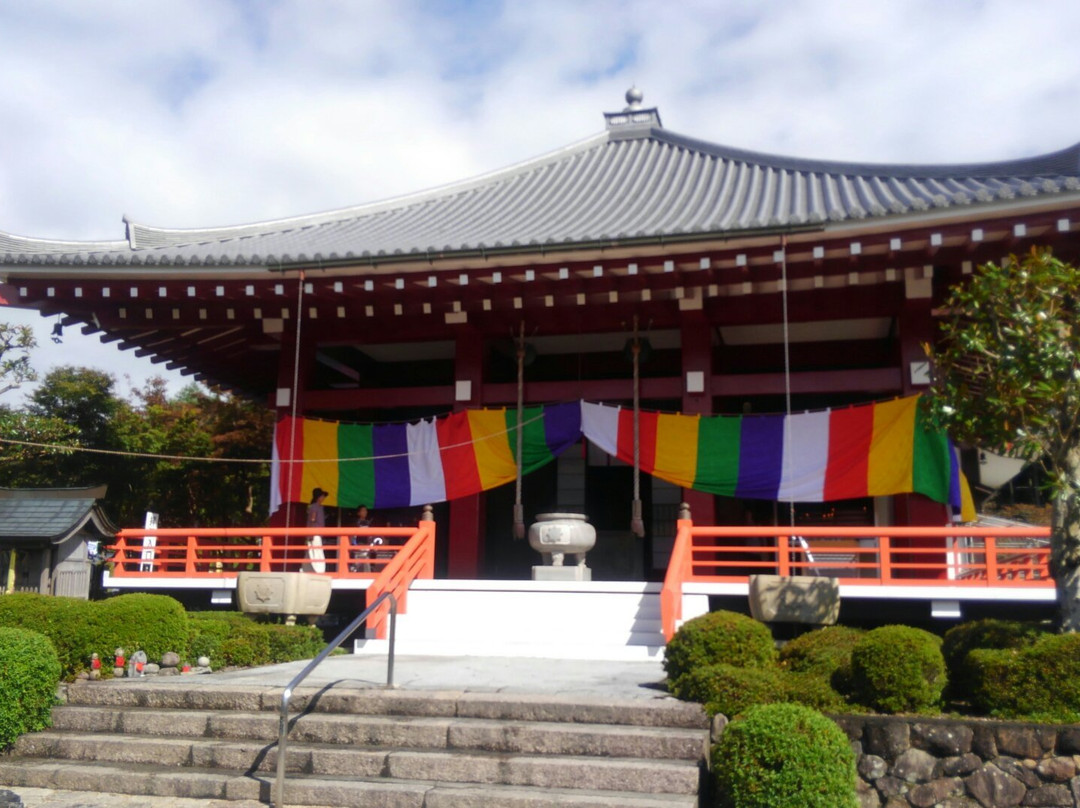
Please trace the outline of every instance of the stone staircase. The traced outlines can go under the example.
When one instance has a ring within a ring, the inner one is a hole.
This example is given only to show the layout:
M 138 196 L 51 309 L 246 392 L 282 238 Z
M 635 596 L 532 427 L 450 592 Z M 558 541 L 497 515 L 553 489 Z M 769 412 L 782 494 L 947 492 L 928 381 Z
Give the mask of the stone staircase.
M 704 782 L 708 722 L 698 706 L 670 700 L 571 700 L 554 697 L 367 689 L 341 684 L 299 689 L 292 695 L 284 805 L 378 806 L 392 808 L 540 808 L 551 806 L 620 806 L 627 808 L 688 808 L 699 805 L 699 785 Z M 181 681 L 78 683 L 68 687 L 66 704 L 54 708 L 52 729 L 22 737 L 0 761 L 0 783 L 13 786 L 270 803 L 276 770 L 281 688 L 262 689 L 235 685 L 188 687 Z
M 575 582 L 444 580 L 414 580 L 407 595 L 407 610 L 397 618 L 396 653 L 412 655 L 505 656 L 576 659 L 631 660 L 662 659 L 665 641 L 661 628 L 660 583 L 620 582 Z M 354 653 L 386 655 L 386 640 L 360 640 L 355 644 Z

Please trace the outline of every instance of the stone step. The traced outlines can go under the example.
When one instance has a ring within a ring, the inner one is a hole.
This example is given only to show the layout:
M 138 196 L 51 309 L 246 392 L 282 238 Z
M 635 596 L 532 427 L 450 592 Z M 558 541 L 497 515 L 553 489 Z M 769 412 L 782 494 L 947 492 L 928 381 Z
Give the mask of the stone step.
M 596 790 L 629 790 L 645 793 L 697 793 L 699 774 L 697 762 L 617 757 L 512 754 L 481 751 L 406 749 L 291 742 L 287 749 L 286 771 L 332 777 L 341 776 L 573 789 L 586 787 Z M 16 744 L 15 753 L 29 759 L 67 760 L 274 773 L 277 765 L 276 743 L 254 741 L 153 737 L 134 738 L 123 735 L 48 731 L 22 737 Z
M 709 723 L 700 707 L 665 697 L 625 699 L 456 691 L 431 691 L 370 688 L 349 683 L 297 688 L 291 697 L 285 805 L 351 805 L 429 808 L 545 808 L 559 805 L 687 808 L 698 807 Z M 52 729 L 23 736 L 0 762 L 0 782 L 14 787 L 64 789 L 168 797 L 269 802 L 276 773 L 280 708 L 284 688 L 222 683 L 208 676 L 78 683 L 65 687 L 66 702 L 54 708 Z
M 636 635 L 624 644 L 606 644 L 577 641 L 546 642 L 530 639 L 511 641 L 479 637 L 474 637 L 465 642 L 458 640 L 411 638 L 399 637 L 396 641 L 396 652 L 403 655 L 452 657 L 463 656 L 491 656 L 548 659 L 556 658 L 581 660 L 642 661 L 662 658 L 664 648 L 662 635 Z M 352 650 L 356 654 L 386 657 L 389 646 L 388 640 L 356 640 Z
M 624 726 L 665 727 L 706 730 L 710 724 L 700 705 L 667 698 L 614 700 L 591 697 L 563 698 L 555 696 L 383 689 L 298 687 L 290 700 L 290 712 L 335 713 L 351 715 L 414 716 L 473 718 L 582 724 L 608 724 Z M 276 717 L 280 708 L 283 688 L 271 687 L 263 689 L 240 685 L 222 685 L 188 681 L 190 677 L 177 677 L 176 683 L 159 681 L 147 683 L 136 680 L 99 683 L 76 683 L 67 688 L 66 703 L 74 705 L 119 706 L 255 712 L 272 711 Z
M 285 784 L 285 805 L 360 805 L 387 808 L 554 808 L 558 806 L 581 806 L 585 808 L 699 808 L 697 794 L 647 794 L 612 790 L 544 788 L 481 784 L 453 784 L 425 781 L 368 779 L 360 777 L 325 778 L 300 774 L 290 775 Z M 11 786 L 136 794 L 159 798 L 179 797 L 236 801 L 257 800 L 270 804 L 274 780 L 270 774 L 232 774 L 208 769 L 86 763 L 74 765 L 60 761 L 19 758 L 0 758 L 0 781 Z
M 292 718 L 289 741 L 331 744 L 345 744 L 397 748 L 470 750 L 523 754 L 586 755 L 699 761 L 704 750 L 701 730 L 532 721 L 500 721 L 474 718 L 404 717 L 311 713 Z M 53 709 L 53 733 L 68 732 L 146 736 L 257 740 L 276 743 L 279 731 L 278 715 L 265 711 L 257 713 L 210 710 L 191 710 L 170 714 L 151 708 L 66 705 Z M 30 744 L 39 736 L 30 736 L 21 743 Z M 28 749 L 27 754 L 43 754 Z

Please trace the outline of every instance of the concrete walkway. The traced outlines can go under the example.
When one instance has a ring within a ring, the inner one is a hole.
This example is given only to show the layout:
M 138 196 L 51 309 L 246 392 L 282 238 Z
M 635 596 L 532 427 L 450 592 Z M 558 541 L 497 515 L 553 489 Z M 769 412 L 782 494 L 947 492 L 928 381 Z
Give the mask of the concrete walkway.
M 663 665 L 660 660 L 609 661 L 466 656 L 399 656 L 394 660 L 393 685 L 399 689 L 494 693 L 550 695 L 570 697 L 593 696 L 614 700 L 665 698 Z M 303 686 L 323 686 L 329 684 L 347 687 L 367 688 L 384 686 L 387 680 L 387 660 L 385 656 L 341 655 L 328 658 L 304 680 Z M 188 677 L 184 679 L 193 687 L 222 683 L 284 688 L 308 663 L 301 661 L 270 666 Z
M 488 657 L 397 656 L 394 667 L 394 684 L 397 689 L 416 691 L 495 693 L 551 696 L 561 698 L 589 697 L 622 701 L 629 699 L 667 699 L 662 661 L 605 661 Z M 266 808 L 261 802 L 163 798 L 31 788 L 9 788 L 0 782 L 0 808 Z M 342 654 L 328 659 L 303 681 L 303 686 L 326 686 L 368 688 L 385 686 L 387 675 L 387 657 Z M 255 668 L 187 676 L 181 679 L 193 688 L 212 687 L 217 684 L 248 685 L 254 688 L 284 687 L 308 664 L 302 661 Z M 175 685 L 176 677 L 146 678 L 145 685 L 152 688 L 156 680 Z

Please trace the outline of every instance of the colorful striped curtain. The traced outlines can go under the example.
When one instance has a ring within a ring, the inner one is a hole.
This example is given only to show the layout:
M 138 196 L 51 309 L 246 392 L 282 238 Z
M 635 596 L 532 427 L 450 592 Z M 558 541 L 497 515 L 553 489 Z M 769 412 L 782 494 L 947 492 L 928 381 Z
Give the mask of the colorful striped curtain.
M 327 505 L 353 508 L 364 503 L 373 508 L 406 507 L 444 501 L 485 491 L 516 479 L 517 409 L 488 409 L 457 412 L 445 417 L 406 424 L 353 424 L 287 417 L 279 421 L 275 430 L 271 501 L 271 513 L 284 501 L 307 502 L 315 486 L 328 491 Z M 522 469 L 525 475 L 543 466 L 581 438 L 579 402 L 523 409 Z
M 741 416 L 700 416 L 642 411 L 640 415 L 640 465 L 642 470 L 679 486 L 731 497 L 802 502 L 816 502 L 916 492 L 963 511 L 965 520 L 974 518 L 958 466 L 956 452 L 945 434 L 927 423 L 917 396 L 826 411 L 781 415 Z M 284 501 L 307 502 L 315 486 L 331 492 L 327 504 L 354 507 L 362 502 L 377 509 L 422 505 L 478 493 L 515 480 L 517 411 L 513 409 L 486 409 L 460 412 L 411 424 L 372 425 L 285 418 L 279 421 L 275 435 L 271 511 Z M 602 450 L 627 463 L 633 464 L 633 410 L 626 408 L 579 402 L 525 408 L 522 464 L 525 475 L 541 467 L 584 436 Z
M 640 445 L 639 460 L 642 470 L 682 487 L 735 497 L 785 501 L 816 502 L 916 492 L 959 509 L 962 504 L 961 479 L 955 451 L 946 435 L 927 422 L 916 395 L 895 400 L 840 409 L 785 415 L 741 416 L 698 416 L 641 411 L 639 418 Z M 604 451 L 628 463 L 633 463 L 633 411 L 625 408 L 582 403 L 582 428 L 587 438 Z

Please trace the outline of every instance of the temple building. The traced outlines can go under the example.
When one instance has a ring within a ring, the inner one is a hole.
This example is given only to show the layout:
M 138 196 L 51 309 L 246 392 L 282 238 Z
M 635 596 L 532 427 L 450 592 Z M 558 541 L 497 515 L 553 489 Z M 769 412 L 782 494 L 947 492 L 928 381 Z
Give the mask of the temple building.
M 604 114 L 604 131 L 546 155 L 440 188 L 341 210 L 236 226 L 168 230 L 125 220 L 125 236 L 115 241 L 69 242 L 0 234 L 2 293 L 6 305 L 31 308 L 217 388 L 263 400 L 282 417 L 362 424 L 416 421 L 457 411 L 586 401 L 665 412 L 744 415 L 806 412 L 908 396 L 927 389 L 929 369 L 923 346 L 936 338 L 935 313 L 949 288 L 982 264 L 1045 245 L 1065 261 L 1080 261 L 1080 144 L 1049 154 L 994 163 L 939 165 L 846 163 L 780 156 L 705 142 L 669 131 L 633 88 L 624 110 Z M 917 493 L 789 503 L 696 491 L 651 476 L 636 480 L 633 467 L 584 440 L 521 479 L 520 500 L 527 517 L 549 511 L 584 512 L 599 532 L 590 563 L 599 579 L 641 581 L 662 578 L 680 501 L 704 524 L 771 524 L 793 507 L 800 523 L 934 525 L 947 519 L 943 505 Z M 518 489 L 512 484 L 435 503 L 440 575 L 461 578 L 520 578 L 536 560 L 528 545 L 512 540 Z M 326 503 L 349 513 L 361 502 L 341 484 Z M 629 529 L 638 506 L 644 535 Z M 408 511 L 393 511 L 385 519 L 416 520 Z

